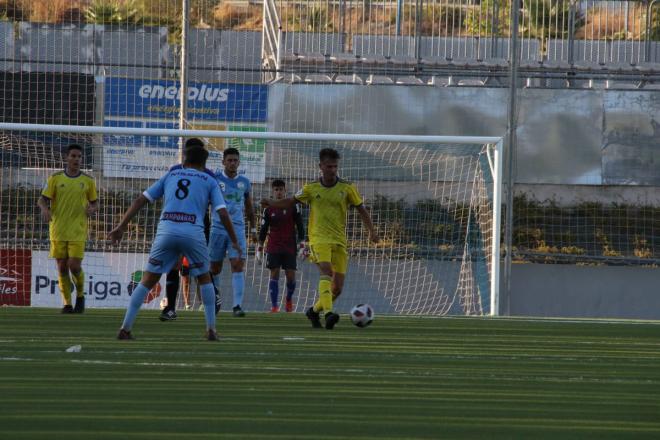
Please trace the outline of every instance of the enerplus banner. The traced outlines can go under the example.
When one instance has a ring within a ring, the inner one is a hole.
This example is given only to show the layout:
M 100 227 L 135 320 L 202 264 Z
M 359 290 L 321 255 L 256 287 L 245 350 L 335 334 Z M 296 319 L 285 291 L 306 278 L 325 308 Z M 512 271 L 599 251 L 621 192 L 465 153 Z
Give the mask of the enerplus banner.
M 198 120 L 251 123 L 266 123 L 267 114 L 268 86 L 259 84 L 206 83 L 190 82 L 188 88 L 188 118 L 194 121 Z M 158 80 L 119 78 L 105 78 L 105 117 L 112 116 L 126 118 L 130 117 L 171 121 L 178 120 L 181 89 L 180 82 L 173 80 Z
M 262 132 L 266 130 L 268 89 L 266 85 L 253 84 L 204 83 L 189 83 L 188 94 L 188 128 L 202 130 Z M 115 127 L 179 129 L 178 118 L 181 89 L 178 81 L 116 78 L 106 78 L 105 83 L 104 126 Z M 164 136 L 141 136 L 105 135 L 104 139 L 103 160 L 104 176 L 158 179 L 173 165 L 179 162 L 179 138 Z M 222 153 L 226 147 L 237 147 L 241 155 L 241 166 L 238 172 L 245 175 L 253 182 L 261 183 L 265 182 L 265 158 L 266 142 L 262 140 L 210 138 L 205 140 L 210 153 L 207 167 L 213 169 L 222 168 Z

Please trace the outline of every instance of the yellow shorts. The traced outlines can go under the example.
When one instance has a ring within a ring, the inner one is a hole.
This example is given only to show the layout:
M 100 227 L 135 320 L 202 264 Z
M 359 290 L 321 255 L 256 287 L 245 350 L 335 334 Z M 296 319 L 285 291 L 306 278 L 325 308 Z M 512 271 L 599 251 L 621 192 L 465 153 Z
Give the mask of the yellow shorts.
M 342 245 L 325 243 L 319 244 L 310 244 L 310 261 L 317 263 L 327 262 L 331 263 L 333 271 L 336 273 L 345 274 L 348 266 L 348 256 L 346 248 Z
M 49 256 L 52 258 L 59 259 L 72 258 L 83 259 L 84 255 L 85 241 L 51 241 L 50 252 Z

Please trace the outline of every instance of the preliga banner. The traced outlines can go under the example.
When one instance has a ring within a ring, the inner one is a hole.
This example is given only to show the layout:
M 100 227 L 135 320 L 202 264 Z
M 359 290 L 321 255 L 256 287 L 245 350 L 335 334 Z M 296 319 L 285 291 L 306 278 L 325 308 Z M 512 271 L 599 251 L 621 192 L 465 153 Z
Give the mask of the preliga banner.
M 0 305 L 30 306 L 30 287 L 32 263 L 30 250 L 14 249 L 0 249 Z
M 84 289 L 86 307 L 126 308 L 131 294 L 141 279 L 143 268 L 148 258 L 148 254 L 86 252 L 82 265 L 85 276 L 85 284 Z M 48 257 L 48 252 L 35 250 L 32 254 L 32 276 L 31 305 L 35 307 L 62 307 L 62 302 L 58 284 L 58 277 L 55 260 Z M 158 284 L 154 287 L 145 300 L 145 308 L 159 308 L 160 298 L 165 294 L 165 275 Z M 72 298 L 76 295 L 74 291 Z

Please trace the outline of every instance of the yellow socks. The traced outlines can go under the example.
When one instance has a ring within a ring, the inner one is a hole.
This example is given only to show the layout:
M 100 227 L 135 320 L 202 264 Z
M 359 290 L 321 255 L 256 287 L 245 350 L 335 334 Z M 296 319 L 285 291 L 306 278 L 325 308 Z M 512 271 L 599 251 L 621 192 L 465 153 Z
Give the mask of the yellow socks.
M 332 311 L 333 307 L 333 299 L 331 291 L 331 277 L 327 276 L 321 276 L 319 283 L 319 299 L 314 306 L 314 311 L 317 312 L 323 311 L 328 312 Z
M 75 283 L 77 295 L 77 297 L 83 297 L 84 295 L 84 273 L 82 270 L 77 274 L 72 274 Z
M 72 286 L 70 278 L 68 273 L 64 275 L 60 273 L 58 277 L 59 286 L 63 301 L 64 305 L 71 305 L 71 294 Z

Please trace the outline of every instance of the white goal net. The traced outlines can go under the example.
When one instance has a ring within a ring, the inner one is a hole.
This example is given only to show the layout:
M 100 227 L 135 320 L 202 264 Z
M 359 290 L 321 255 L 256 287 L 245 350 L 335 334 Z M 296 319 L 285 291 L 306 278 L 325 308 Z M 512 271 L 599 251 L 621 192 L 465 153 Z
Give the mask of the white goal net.
M 469 315 L 497 314 L 500 219 L 500 144 L 497 138 L 489 138 L 323 135 L 279 133 L 188 131 L 184 134 L 204 138 L 211 151 L 208 168 L 222 171 L 221 150 L 234 145 L 241 153 L 240 171 L 252 180 L 252 194 L 258 219 L 261 215 L 258 200 L 270 196 L 272 179 L 284 179 L 290 197 L 304 184 L 319 178 L 318 152 L 328 146 L 340 152 L 339 176 L 354 183 L 361 194 L 382 241 L 372 244 L 355 210 L 348 213 L 347 228 L 349 267 L 343 293 L 336 305 L 341 312 L 358 303 L 369 303 L 380 313 L 438 315 L 452 314 Z M 178 149 L 161 145 L 176 145 L 182 131 L 94 127 L 79 127 L 78 133 L 35 130 L 36 125 L 10 131 L 11 124 L 2 124 L 0 134 L 1 173 L 0 220 L 0 243 L 3 277 L 23 280 L 15 283 L 14 300 L 3 294 L 3 303 L 58 307 L 60 303 L 55 262 L 48 258 L 48 228 L 37 209 L 37 200 L 48 175 L 63 168 L 64 149 L 68 143 L 79 143 L 85 148 L 83 171 L 96 179 L 100 206 L 99 213 L 89 219 L 89 235 L 83 267 L 87 282 L 85 290 L 88 307 L 123 307 L 143 268 L 155 233 L 161 204 L 145 207 L 131 224 L 121 246 L 111 246 L 105 235 L 116 225 L 134 198 L 178 160 Z M 255 260 L 253 243 L 247 247 L 245 310 L 266 311 L 270 306 L 268 291 L 269 271 Z M 302 311 L 317 299 L 318 270 L 311 262 L 298 262 L 295 311 Z M 231 277 L 226 263 L 221 290 L 226 305 L 231 303 Z M 157 307 L 165 293 L 165 277 L 148 298 L 150 307 Z M 194 307 L 199 304 L 193 282 L 189 303 Z M 306 229 L 310 211 L 302 209 Z M 179 294 L 179 307 L 183 306 L 183 296 Z M 285 291 L 283 273 L 280 291 Z

